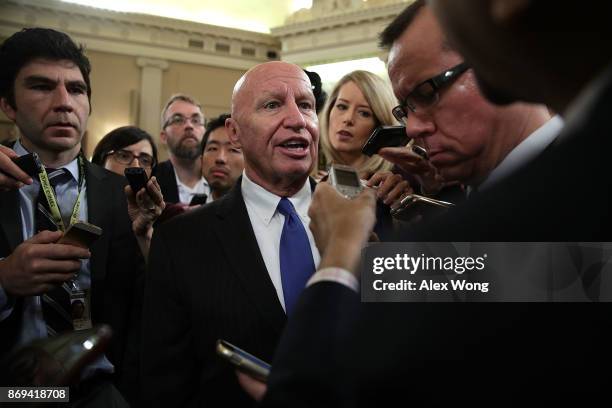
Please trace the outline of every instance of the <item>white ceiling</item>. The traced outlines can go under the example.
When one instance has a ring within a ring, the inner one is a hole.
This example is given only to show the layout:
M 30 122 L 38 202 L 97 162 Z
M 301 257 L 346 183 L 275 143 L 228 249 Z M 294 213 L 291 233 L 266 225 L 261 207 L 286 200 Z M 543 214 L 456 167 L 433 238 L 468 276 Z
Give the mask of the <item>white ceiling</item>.
M 230 0 L 226 1 L 218 0 L 61 0 L 68 2 L 81 4 L 99 8 L 128 12 L 135 12 L 222 26 L 260 32 L 269 33 L 271 28 L 282 25 L 286 17 L 293 12 L 301 8 L 307 8 L 311 6 L 312 0 Z

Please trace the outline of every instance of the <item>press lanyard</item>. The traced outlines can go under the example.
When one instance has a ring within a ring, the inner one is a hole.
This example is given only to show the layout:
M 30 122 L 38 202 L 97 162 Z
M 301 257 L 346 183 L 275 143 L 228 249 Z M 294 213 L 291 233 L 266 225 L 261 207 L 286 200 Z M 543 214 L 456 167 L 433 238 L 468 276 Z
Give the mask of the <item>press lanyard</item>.
M 57 201 L 55 193 L 49 180 L 48 175 L 44 166 L 42 166 L 39 175 L 40 184 L 49 206 L 50 214 L 57 227 L 63 232 L 66 230 Z M 82 155 L 78 156 L 79 169 L 78 192 L 76 201 L 74 205 L 70 219 L 70 225 L 71 225 L 78 221 L 81 197 L 81 191 L 84 181 L 84 164 Z

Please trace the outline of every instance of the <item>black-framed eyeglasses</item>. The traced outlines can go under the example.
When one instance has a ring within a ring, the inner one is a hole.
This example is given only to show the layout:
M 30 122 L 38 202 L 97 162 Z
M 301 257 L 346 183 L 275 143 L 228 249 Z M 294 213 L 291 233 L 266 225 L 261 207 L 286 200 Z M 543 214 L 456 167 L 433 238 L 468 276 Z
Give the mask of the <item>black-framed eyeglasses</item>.
M 202 115 L 194 115 L 189 118 L 179 114 L 175 114 L 168 118 L 163 127 L 164 129 L 169 126 L 173 125 L 177 125 L 182 126 L 188 121 L 195 127 L 204 126 L 206 121 Z
M 146 168 L 152 168 L 156 163 L 155 159 L 150 155 L 146 153 L 142 153 L 137 156 L 131 152 L 127 150 L 122 149 L 116 151 L 112 150 L 107 153 L 106 156 L 113 156 L 115 160 L 121 164 L 128 165 L 132 163 L 135 158 L 137 159 L 141 167 Z
M 440 89 L 451 84 L 470 67 L 464 62 L 463 62 L 421 83 L 415 87 L 413 91 L 409 93 L 401 104 L 393 108 L 392 112 L 395 118 L 400 122 L 404 122 L 408 115 L 408 110 L 415 112 L 420 109 L 424 110 L 434 105 L 439 101 L 440 97 L 439 93 Z

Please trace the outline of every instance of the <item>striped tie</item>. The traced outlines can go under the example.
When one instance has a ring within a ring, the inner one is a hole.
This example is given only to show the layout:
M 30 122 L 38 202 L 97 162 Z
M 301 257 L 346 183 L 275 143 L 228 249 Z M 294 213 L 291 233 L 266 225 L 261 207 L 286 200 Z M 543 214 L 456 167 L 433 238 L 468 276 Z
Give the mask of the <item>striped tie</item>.
M 54 336 L 60 333 L 73 330 L 72 319 L 70 313 L 70 288 L 68 283 L 64 283 L 60 286 L 56 286 L 48 292 L 42 295 L 42 309 L 49 336 Z M 36 222 L 36 228 L 37 232 L 45 230 L 57 231 L 58 229 L 51 217 L 48 204 L 42 188 L 41 188 L 37 199 Z M 70 173 L 65 169 L 53 169 L 47 168 L 47 172 L 50 183 L 54 191 L 57 185 L 67 182 L 71 179 Z M 61 197 L 57 197 L 58 203 Z

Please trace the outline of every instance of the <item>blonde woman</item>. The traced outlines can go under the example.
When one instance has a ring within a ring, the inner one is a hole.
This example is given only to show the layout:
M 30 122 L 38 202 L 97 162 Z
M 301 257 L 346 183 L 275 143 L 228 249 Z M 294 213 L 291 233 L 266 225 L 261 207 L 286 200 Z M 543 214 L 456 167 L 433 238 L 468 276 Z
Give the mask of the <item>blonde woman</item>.
M 396 100 L 389 85 L 380 77 L 367 71 L 357 70 L 346 75 L 335 85 L 321 114 L 320 123 L 320 137 L 321 149 L 328 165 L 334 163 L 347 165 L 356 168 L 361 178 L 368 181 L 368 186 L 378 186 L 378 199 L 390 206 L 404 195 L 412 191 L 408 183 L 399 175 L 391 173 L 392 164 L 377 155 L 369 157 L 361 153 L 361 148 L 376 127 L 382 125 L 398 125 L 392 113 Z M 322 176 L 326 173 L 318 173 Z

